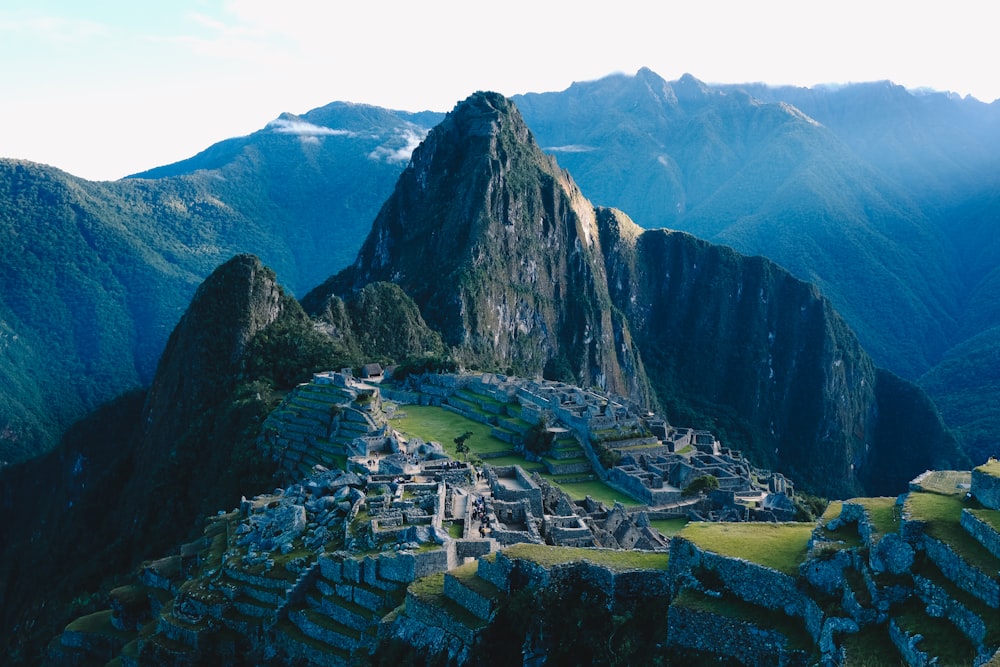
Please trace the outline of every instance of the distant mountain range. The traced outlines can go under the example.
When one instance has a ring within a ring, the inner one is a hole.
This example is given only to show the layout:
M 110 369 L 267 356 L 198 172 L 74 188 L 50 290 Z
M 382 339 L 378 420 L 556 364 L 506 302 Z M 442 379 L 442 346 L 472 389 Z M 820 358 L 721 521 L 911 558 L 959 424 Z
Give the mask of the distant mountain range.
M 669 227 L 771 259 L 823 289 L 879 364 L 910 380 L 926 375 L 928 388 L 975 458 L 998 450 L 995 425 L 1000 426 L 990 382 L 1000 371 L 990 364 L 990 333 L 1000 324 L 1000 242 L 994 233 L 1000 202 L 1000 106 L 938 93 L 913 93 L 886 82 L 816 89 L 775 88 L 759 85 L 706 86 L 689 75 L 670 83 L 646 69 L 571 86 L 565 91 L 512 97 L 536 140 L 567 169 L 589 200 L 621 209 L 644 228 Z M 0 379 L 8 389 L 0 399 L 0 460 L 20 460 L 49 449 L 70 422 L 126 389 L 148 384 L 167 337 L 200 282 L 216 266 L 238 252 L 252 252 L 273 268 L 294 294 L 303 295 L 352 260 L 415 146 L 444 114 L 402 112 L 336 102 L 300 116 L 285 114 L 257 133 L 216 144 L 194 157 L 113 183 L 90 183 L 50 168 L 14 160 L 0 161 L 0 227 L 3 231 L 0 304 Z
M 115 586 L 117 575 L 197 532 L 198 519 L 270 488 L 276 463 L 255 446 L 264 418 L 284 393 L 316 370 L 354 366 L 371 359 L 420 369 L 456 365 L 595 386 L 664 412 L 677 425 L 709 428 L 755 463 L 786 472 L 803 491 L 843 498 L 865 492 L 894 494 L 925 468 L 964 466 L 967 461 L 924 392 L 908 381 L 876 367 L 846 323 L 820 291 L 766 258 L 746 256 L 679 231 L 641 229 L 619 210 L 594 205 L 555 159 L 542 151 L 514 103 L 498 94 L 479 92 L 462 102 L 427 134 L 390 192 L 352 263 L 297 300 L 280 287 L 277 274 L 252 255 L 238 254 L 220 265 L 199 285 L 165 346 L 149 389 L 119 398 L 72 428 L 56 449 L 35 459 L 0 469 L 0 501 L 11 520 L 0 523 L 0 646 L 23 661 L 70 616 L 83 614 L 90 600 L 81 593 Z

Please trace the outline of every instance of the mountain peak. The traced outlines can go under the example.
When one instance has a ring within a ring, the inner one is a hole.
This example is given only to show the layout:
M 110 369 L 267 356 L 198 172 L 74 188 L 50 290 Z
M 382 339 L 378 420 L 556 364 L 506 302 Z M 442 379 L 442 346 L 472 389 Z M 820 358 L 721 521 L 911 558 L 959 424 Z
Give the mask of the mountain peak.
M 688 101 L 701 100 L 708 96 L 712 91 L 706 84 L 689 73 L 684 73 L 672 86 L 679 100 L 684 101 Z
M 457 105 L 413 153 L 411 161 L 377 217 L 354 265 L 309 294 L 302 303 L 313 313 L 333 294 L 342 294 L 379 280 L 397 283 L 415 300 L 428 324 L 438 330 L 464 363 L 494 365 L 530 376 L 542 375 L 544 368 L 570 369 L 574 381 L 585 386 L 598 385 L 618 393 L 648 397 L 642 371 L 624 374 L 613 343 L 619 333 L 608 314 L 593 310 L 590 305 L 608 301 L 595 209 L 582 195 L 568 174 L 539 148 L 515 104 L 498 94 L 479 91 Z

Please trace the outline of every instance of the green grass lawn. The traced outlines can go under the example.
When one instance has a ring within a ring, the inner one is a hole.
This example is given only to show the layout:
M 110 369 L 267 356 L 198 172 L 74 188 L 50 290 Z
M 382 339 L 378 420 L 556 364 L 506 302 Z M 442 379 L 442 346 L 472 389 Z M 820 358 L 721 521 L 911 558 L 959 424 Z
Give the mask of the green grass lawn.
M 797 577 L 799 565 L 806 559 L 808 542 L 814 527 L 814 523 L 725 523 L 691 522 L 678 534 L 703 549 L 725 556 L 741 558 L 779 571 Z
M 638 507 L 643 505 L 623 492 L 617 490 L 597 480 L 578 482 L 562 482 L 548 474 L 541 475 L 569 495 L 574 500 L 582 500 L 588 495 L 595 500 L 601 501 L 609 508 L 613 507 L 616 501 L 620 502 L 626 507 Z
M 986 463 L 975 468 L 977 471 L 996 477 L 1000 477 L 1000 460 L 992 459 Z
M 688 522 L 687 517 L 678 517 L 676 518 L 657 520 L 649 520 L 650 525 L 666 537 L 671 537 L 681 531 Z
M 875 543 L 886 534 L 898 532 L 900 525 L 900 513 L 896 505 L 896 497 L 875 497 L 871 498 L 855 498 L 850 501 L 863 506 L 866 510 L 873 528 L 879 534 L 872 537 Z
M 470 419 L 461 415 L 442 408 L 431 406 L 406 405 L 399 408 L 406 416 L 391 420 L 391 425 L 402 433 L 420 438 L 425 441 L 436 441 L 441 443 L 447 453 L 454 458 L 462 459 L 455 450 L 454 439 L 469 431 L 473 434 L 466 442 L 471 451 L 469 455 L 507 451 L 511 449 L 511 445 L 500 440 L 491 434 L 491 426 Z
M 625 550 L 594 549 L 570 547 L 561 547 L 524 543 L 520 543 L 504 549 L 504 554 L 513 559 L 523 559 L 548 567 L 567 563 L 587 561 L 617 571 L 624 571 L 636 569 L 649 569 L 666 570 L 668 562 L 668 554 Z
M 467 441 L 471 456 L 511 450 L 511 446 L 490 434 L 491 427 L 450 411 L 435 406 L 401 405 L 398 410 L 405 413 L 405 417 L 391 420 L 392 426 L 401 432 L 424 440 L 440 442 L 449 456 L 461 460 L 455 449 L 454 439 L 470 430 L 473 434 Z M 617 499 L 629 508 L 642 505 L 626 494 L 615 490 L 599 481 L 564 483 L 545 472 L 544 464 L 527 462 L 523 457 L 508 455 L 483 459 L 484 463 L 495 466 L 520 465 L 527 473 L 538 472 L 544 478 L 555 484 L 574 500 L 582 500 L 588 495 L 611 507 Z
M 959 496 L 947 496 L 933 493 L 911 492 L 906 501 L 905 508 L 914 519 L 926 522 L 925 530 L 928 535 L 949 545 L 969 564 L 985 572 L 994 574 L 1000 571 L 1000 560 L 961 527 L 960 521 L 963 502 Z

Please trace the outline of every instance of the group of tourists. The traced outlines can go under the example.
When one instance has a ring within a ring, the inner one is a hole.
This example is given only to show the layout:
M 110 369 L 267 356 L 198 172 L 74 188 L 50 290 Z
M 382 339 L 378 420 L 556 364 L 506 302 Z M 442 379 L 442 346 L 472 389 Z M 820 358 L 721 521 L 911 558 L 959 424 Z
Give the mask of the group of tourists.
M 485 500 L 482 496 L 476 496 L 473 502 L 472 517 L 473 521 L 480 521 L 479 531 L 481 538 L 485 538 L 487 534 L 491 529 L 490 520 L 487 511 Z

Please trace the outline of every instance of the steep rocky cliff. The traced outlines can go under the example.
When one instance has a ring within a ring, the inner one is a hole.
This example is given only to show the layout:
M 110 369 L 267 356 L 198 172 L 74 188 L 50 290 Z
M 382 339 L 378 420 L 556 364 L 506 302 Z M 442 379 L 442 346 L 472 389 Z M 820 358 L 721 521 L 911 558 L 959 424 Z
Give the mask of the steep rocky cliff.
M 458 105 L 414 153 L 391 198 L 386 202 L 354 264 L 309 294 L 303 303 L 314 314 L 335 294 L 348 294 L 373 281 L 394 281 L 413 297 L 427 321 L 466 365 L 508 369 L 523 374 L 567 375 L 579 385 L 596 384 L 654 406 L 661 405 L 678 424 L 704 424 L 720 432 L 729 445 L 748 451 L 759 463 L 785 471 L 813 492 L 834 496 L 856 495 L 864 489 L 862 479 L 885 490 L 878 470 L 869 469 L 872 461 L 902 460 L 891 479 L 904 481 L 931 465 L 960 458 L 931 403 L 909 397 L 913 420 L 936 426 L 916 433 L 879 423 L 880 405 L 889 405 L 900 391 L 921 393 L 911 385 L 881 376 L 851 330 L 814 285 L 799 280 L 773 262 L 667 230 L 642 230 L 620 211 L 592 206 L 582 195 L 569 174 L 539 150 L 514 104 L 497 94 L 477 93 Z
M 294 383 L 296 374 L 273 369 L 289 365 L 301 367 L 300 357 L 314 362 L 339 363 L 326 338 L 315 332 L 298 303 L 277 284 L 274 272 L 253 255 L 238 255 L 216 269 L 198 289 L 189 307 L 171 335 L 148 395 L 142 415 L 142 432 L 134 446 L 134 469 L 122 499 L 127 510 L 123 524 L 142 527 L 142 548 L 147 549 L 150 541 L 179 536 L 177 527 L 170 525 L 175 516 L 192 517 L 239 501 L 239 493 L 253 491 L 268 480 L 266 466 L 257 461 L 252 445 L 260 422 L 272 406 L 273 375 Z M 291 338 L 299 342 L 287 350 L 269 339 Z
M 726 425 L 729 439 L 737 438 L 742 448 L 824 493 L 840 494 L 861 491 L 854 470 L 867 462 L 866 445 L 874 441 L 874 428 L 878 418 L 875 366 L 844 322 L 815 286 L 799 280 L 765 258 L 743 256 L 727 247 L 710 244 L 685 233 L 666 230 L 641 230 L 623 215 L 609 210 L 600 216 L 613 302 L 626 314 L 651 377 L 669 412 L 682 413 L 688 405 Z
M 541 152 L 512 103 L 496 93 L 476 93 L 455 108 L 414 153 L 395 190 L 382 209 L 354 264 L 309 294 L 302 303 L 314 314 L 331 294 L 347 294 L 373 281 L 393 281 L 411 295 L 426 319 L 464 363 L 504 368 L 519 374 L 561 374 L 583 386 L 594 385 L 647 402 L 651 398 L 644 370 L 630 341 L 627 325 L 611 310 L 594 208 L 555 161 Z

